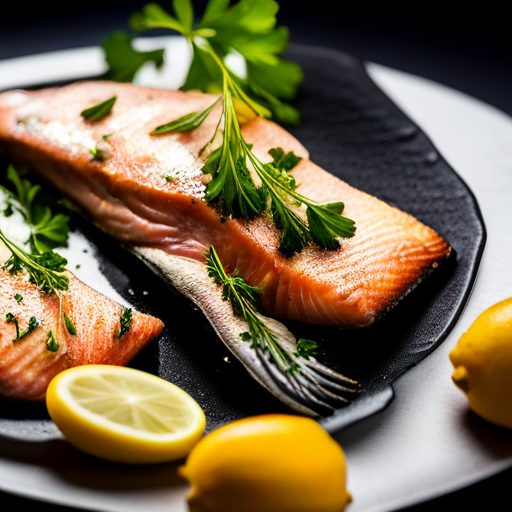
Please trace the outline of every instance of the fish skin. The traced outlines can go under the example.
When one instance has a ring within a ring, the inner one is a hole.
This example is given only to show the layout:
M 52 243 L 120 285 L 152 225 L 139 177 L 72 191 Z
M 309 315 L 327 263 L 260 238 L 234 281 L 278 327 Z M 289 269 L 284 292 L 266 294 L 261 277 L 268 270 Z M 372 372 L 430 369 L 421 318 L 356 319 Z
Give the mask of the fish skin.
M 250 221 L 229 218 L 222 222 L 218 213 L 203 201 L 205 181 L 201 171 L 204 160 L 196 155 L 211 137 L 220 115 L 220 102 L 213 110 L 201 127 L 193 132 L 148 136 L 154 128 L 188 113 L 203 110 L 218 98 L 204 93 L 161 90 L 107 82 L 80 82 L 65 87 L 28 92 L 12 91 L 0 95 L 0 152 L 12 160 L 32 167 L 81 207 L 96 225 L 129 246 L 158 248 L 172 255 L 204 262 L 204 251 L 213 244 L 227 270 L 236 272 L 251 285 L 260 288 L 263 305 L 268 316 L 347 328 L 367 327 L 392 307 L 450 254 L 450 245 L 433 230 L 406 213 L 348 185 L 311 162 L 307 150 L 292 136 L 273 122 L 258 117 L 241 128 L 245 139 L 254 144 L 253 151 L 263 161 L 270 161 L 269 148 L 279 146 L 304 158 L 292 171 L 300 193 L 319 202 L 344 200 L 346 216 L 356 221 L 355 237 L 340 240 L 341 248 L 335 251 L 322 250 L 313 245 L 288 259 L 278 251 L 280 234 L 266 216 Z M 91 123 L 81 118 L 80 111 L 116 95 L 117 99 L 111 114 L 99 122 Z M 90 145 L 111 133 L 107 141 L 109 156 L 104 162 L 91 161 Z M 163 176 L 177 168 L 187 177 L 168 183 Z
M 298 412 L 309 416 L 318 417 L 337 406 L 342 407 L 358 397 L 361 389 L 358 383 L 339 374 L 324 366 L 311 356 L 307 360 L 297 355 L 296 338 L 282 323 L 274 319 L 259 315 L 260 319 L 273 334 L 278 341 L 281 347 L 300 368 L 300 375 L 293 378 L 290 373 L 278 371 L 270 356 L 269 351 L 253 347 L 252 340 L 245 340 L 240 336 L 250 330 L 245 319 L 236 316 L 230 304 L 223 296 L 222 290 L 208 275 L 207 267 L 202 263 L 188 258 L 171 255 L 160 249 L 144 247 L 130 247 L 131 251 L 146 264 L 173 289 L 185 295 L 201 309 L 223 342 L 244 366 L 256 381 L 286 405 Z M 312 379 L 307 384 L 308 376 Z M 338 398 L 333 398 L 333 392 Z
M 85 284 L 75 277 L 69 276 L 69 289 L 62 293 L 62 307 L 57 296 L 42 294 L 36 286 L 24 280 L 21 275 L 12 275 L 5 270 L 0 270 L 0 397 L 10 400 L 44 401 L 47 388 L 52 378 L 65 369 L 88 364 L 126 365 L 130 360 L 160 334 L 164 324 L 157 318 L 132 310 L 132 323 L 127 333 L 120 338 L 116 338 L 123 307 Z M 15 342 L 16 330 L 14 323 L 6 323 L 6 313 L 12 313 L 19 321 L 20 331 L 24 331 L 31 317 L 37 317 L 39 326 L 29 334 Z M 60 316 L 60 306 L 76 327 L 76 335 L 69 334 Z M 46 349 L 47 333 L 51 329 L 59 346 L 55 353 Z M 18 293 L 24 298 L 18 303 L 13 297 Z

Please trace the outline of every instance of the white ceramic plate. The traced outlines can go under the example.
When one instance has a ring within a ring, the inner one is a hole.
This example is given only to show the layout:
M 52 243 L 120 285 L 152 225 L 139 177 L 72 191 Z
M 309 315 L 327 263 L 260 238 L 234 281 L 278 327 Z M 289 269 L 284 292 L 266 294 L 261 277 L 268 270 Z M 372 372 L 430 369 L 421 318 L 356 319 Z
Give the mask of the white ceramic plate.
M 483 422 L 468 412 L 465 399 L 450 380 L 452 369 L 447 356 L 460 336 L 483 309 L 512 295 L 512 273 L 510 266 L 512 212 L 509 205 L 512 191 L 512 119 L 497 110 L 460 93 L 424 79 L 371 63 L 366 66 L 371 77 L 425 132 L 476 195 L 487 227 L 488 239 L 475 289 L 460 320 L 449 336 L 437 350 L 395 383 L 396 398 L 386 410 L 346 429 L 336 436 L 346 453 L 348 468 L 348 485 L 354 499 L 348 510 L 352 512 L 384 512 L 408 506 L 447 493 L 491 475 L 512 465 L 512 434 Z M 0 489 L 33 498 L 87 509 L 111 512 L 148 511 L 185 512 L 186 485 L 172 484 L 173 465 L 139 469 L 108 465 L 78 454 L 63 441 L 50 441 L 46 443 L 4 442 L 0 439 Z M 0 61 L 0 89 L 26 86 L 98 75 L 105 70 L 101 50 L 97 48 L 84 48 L 9 60 Z M 137 41 L 142 50 L 169 45 L 172 49 L 164 74 L 158 74 L 148 65 L 137 78 L 138 82 L 153 86 L 178 87 L 185 76 L 189 50 L 183 40 L 171 37 Z M 112 291 L 107 284 L 101 289 L 101 276 L 93 267 L 90 273 L 77 276 L 112 297 Z M 101 485 L 102 475 L 109 474 L 108 483 Z

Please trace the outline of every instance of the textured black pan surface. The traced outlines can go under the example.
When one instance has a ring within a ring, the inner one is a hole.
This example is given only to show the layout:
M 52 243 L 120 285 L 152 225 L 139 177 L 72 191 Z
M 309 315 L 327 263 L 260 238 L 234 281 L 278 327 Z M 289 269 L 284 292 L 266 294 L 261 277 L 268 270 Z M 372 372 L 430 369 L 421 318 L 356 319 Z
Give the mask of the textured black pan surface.
M 373 414 L 386 406 L 393 397 L 392 382 L 439 346 L 457 321 L 471 293 L 485 242 L 485 227 L 473 194 L 418 127 L 372 82 L 360 61 L 340 52 L 312 47 L 293 47 L 288 57 L 304 66 L 305 82 L 296 103 L 302 115 L 302 125 L 290 130 L 308 149 L 314 162 L 345 181 L 411 214 L 434 229 L 449 242 L 453 249 L 451 258 L 370 328 L 355 330 L 342 330 L 293 322 L 284 322 L 297 336 L 317 340 L 320 346 L 318 358 L 322 363 L 360 382 L 364 389 L 362 396 L 349 406 L 320 421 L 329 431 L 333 432 Z M 251 415 L 273 412 L 291 412 L 256 383 L 224 346 L 200 311 L 187 300 L 171 291 L 140 262 L 111 239 L 80 219 L 74 219 L 74 229 L 82 231 L 94 245 L 103 273 L 120 294 L 141 310 L 161 318 L 166 326 L 163 335 L 129 365 L 158 374 L 175 383 L 191 394 L 203 408 L 207 417 L 207 431 L 225 422 Z M 51 439 L 60 435 L 41 406 L 0 404 L 0 437 L 35 440 Z

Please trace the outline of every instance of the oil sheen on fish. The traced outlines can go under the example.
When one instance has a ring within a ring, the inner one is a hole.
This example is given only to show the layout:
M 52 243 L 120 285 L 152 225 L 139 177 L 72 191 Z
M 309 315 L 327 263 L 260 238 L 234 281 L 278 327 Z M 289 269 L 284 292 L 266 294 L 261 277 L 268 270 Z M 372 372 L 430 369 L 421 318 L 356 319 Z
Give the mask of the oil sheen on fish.
M 213 103 L 218 97 L 202 93 L 162 90 L 108 82 L 80 82 L 68 86 L 28 92 L 10 91 L 0 95 L 0 154 L 34 169 L 76 203 L 102 229 L 127 245 L 160 250 L 170 255 L 202 262 L 208 246 L 213 245 L 227 269 L 238 273 L 248 284 L 259 287 L 265 311 L 269 316 L 346 328 L 369 326 L 414 287 L 451 252 L 448 243 L 433 230 L 406 213 L 348 185 L 311 162 L 306 149 L 286 131 L 274 123 L 259 117 L 243 126 L 243 134 L 247 142 L 254 144 L 253 151 L 262 161 L 270 161 L 269 148 L 280 147 L 304 158 L 292 171 L 301 194 L 319 202 L 345 201 L 344 215 L 356 221 L 355 237 L 340 240 L 341 248 L 334 251 L 322 250 L 313 245 L 292 257 L 284 257 L 278 250 L 280 234 L 266 216 L 252 221 L 224 219 L 204 201 L 205 177 L 201 172 L 205 156 L 198 157 L 200 150 L 211 138 L 221 113 L 220 101 L 201 126 L 192 132 L 151 136 L 150 132 L 159 126 L 192 112 L 202 111 Z M 83 119 L 80 111 L 113 97 L 118 97 L 112 112 L 101 121 L 91 122 Z M 90 150 L 101 148 L 103 161 L 93 160 Z
M 62 293 L 62 301 L 55 295 L 43 295 L 35 285 L 28 282 L 23 275 L 12 275 L 5 270 L 0 270 L 0 390 L 0 397 L 10 400 L 28 400 L 35 401 L 44 399 L 47 387 L 53 377 L 67 368 L 88 364 L 125 365 L 162 331 L 163 325 L 159 319 L 132 310 L 132 320 L 128 331 L 119 337 L 120 318 L 125 308 L 73 277 L 69 277 L 69 289 Z M 35 318 L 36 326 L 28 335 L 17 337 L 27 331 L 31 318 Z M 63 319 L 63 312 L 70 319 L 76 331 L 67 328 Z M 47 346 L 50 330 L 56 344 L 51 351 Z M 16 326 L 13 317 L 18 322 L 18 333 Z

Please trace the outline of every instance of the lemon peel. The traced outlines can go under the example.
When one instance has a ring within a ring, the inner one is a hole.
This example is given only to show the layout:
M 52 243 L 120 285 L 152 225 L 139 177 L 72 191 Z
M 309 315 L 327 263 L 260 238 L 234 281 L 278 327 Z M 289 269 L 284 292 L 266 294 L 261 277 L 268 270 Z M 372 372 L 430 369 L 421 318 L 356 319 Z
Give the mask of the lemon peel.
M 157 463 L 184 458 L 202 436 L 205 428 L 205 417 L 203 411 L 191 396 L 177 386 L 158 377 L 132 368 L 107 365 L 85 365 L 68 369 L 58 374 L 51 382 L 48 388 L 46 400 L 48 411 L 53 421 L 72 445 L 87 453 L 110 461 L 135 464 Z
M 450 352 L 449 357 L 454 367 L 452 378 L 453 382 L 464 392 L 468 400 L 470 409 L 481 417 L 490 422 L 500 426 L 512 429 L 512 297 L 491 306 L 480 314 L 465 333 L 460 338 L 455 348 Z
M 341 512 L 352 499 L 346 488 L 346 467 L 344 454 L 339 444 L 314 420 L 299 416 L 276 414 L 251 417 L 230 423 L 208 434 L 193 449 L 179 473 L 192 484 L 188 499 L 190 512 L 241 512 Z

